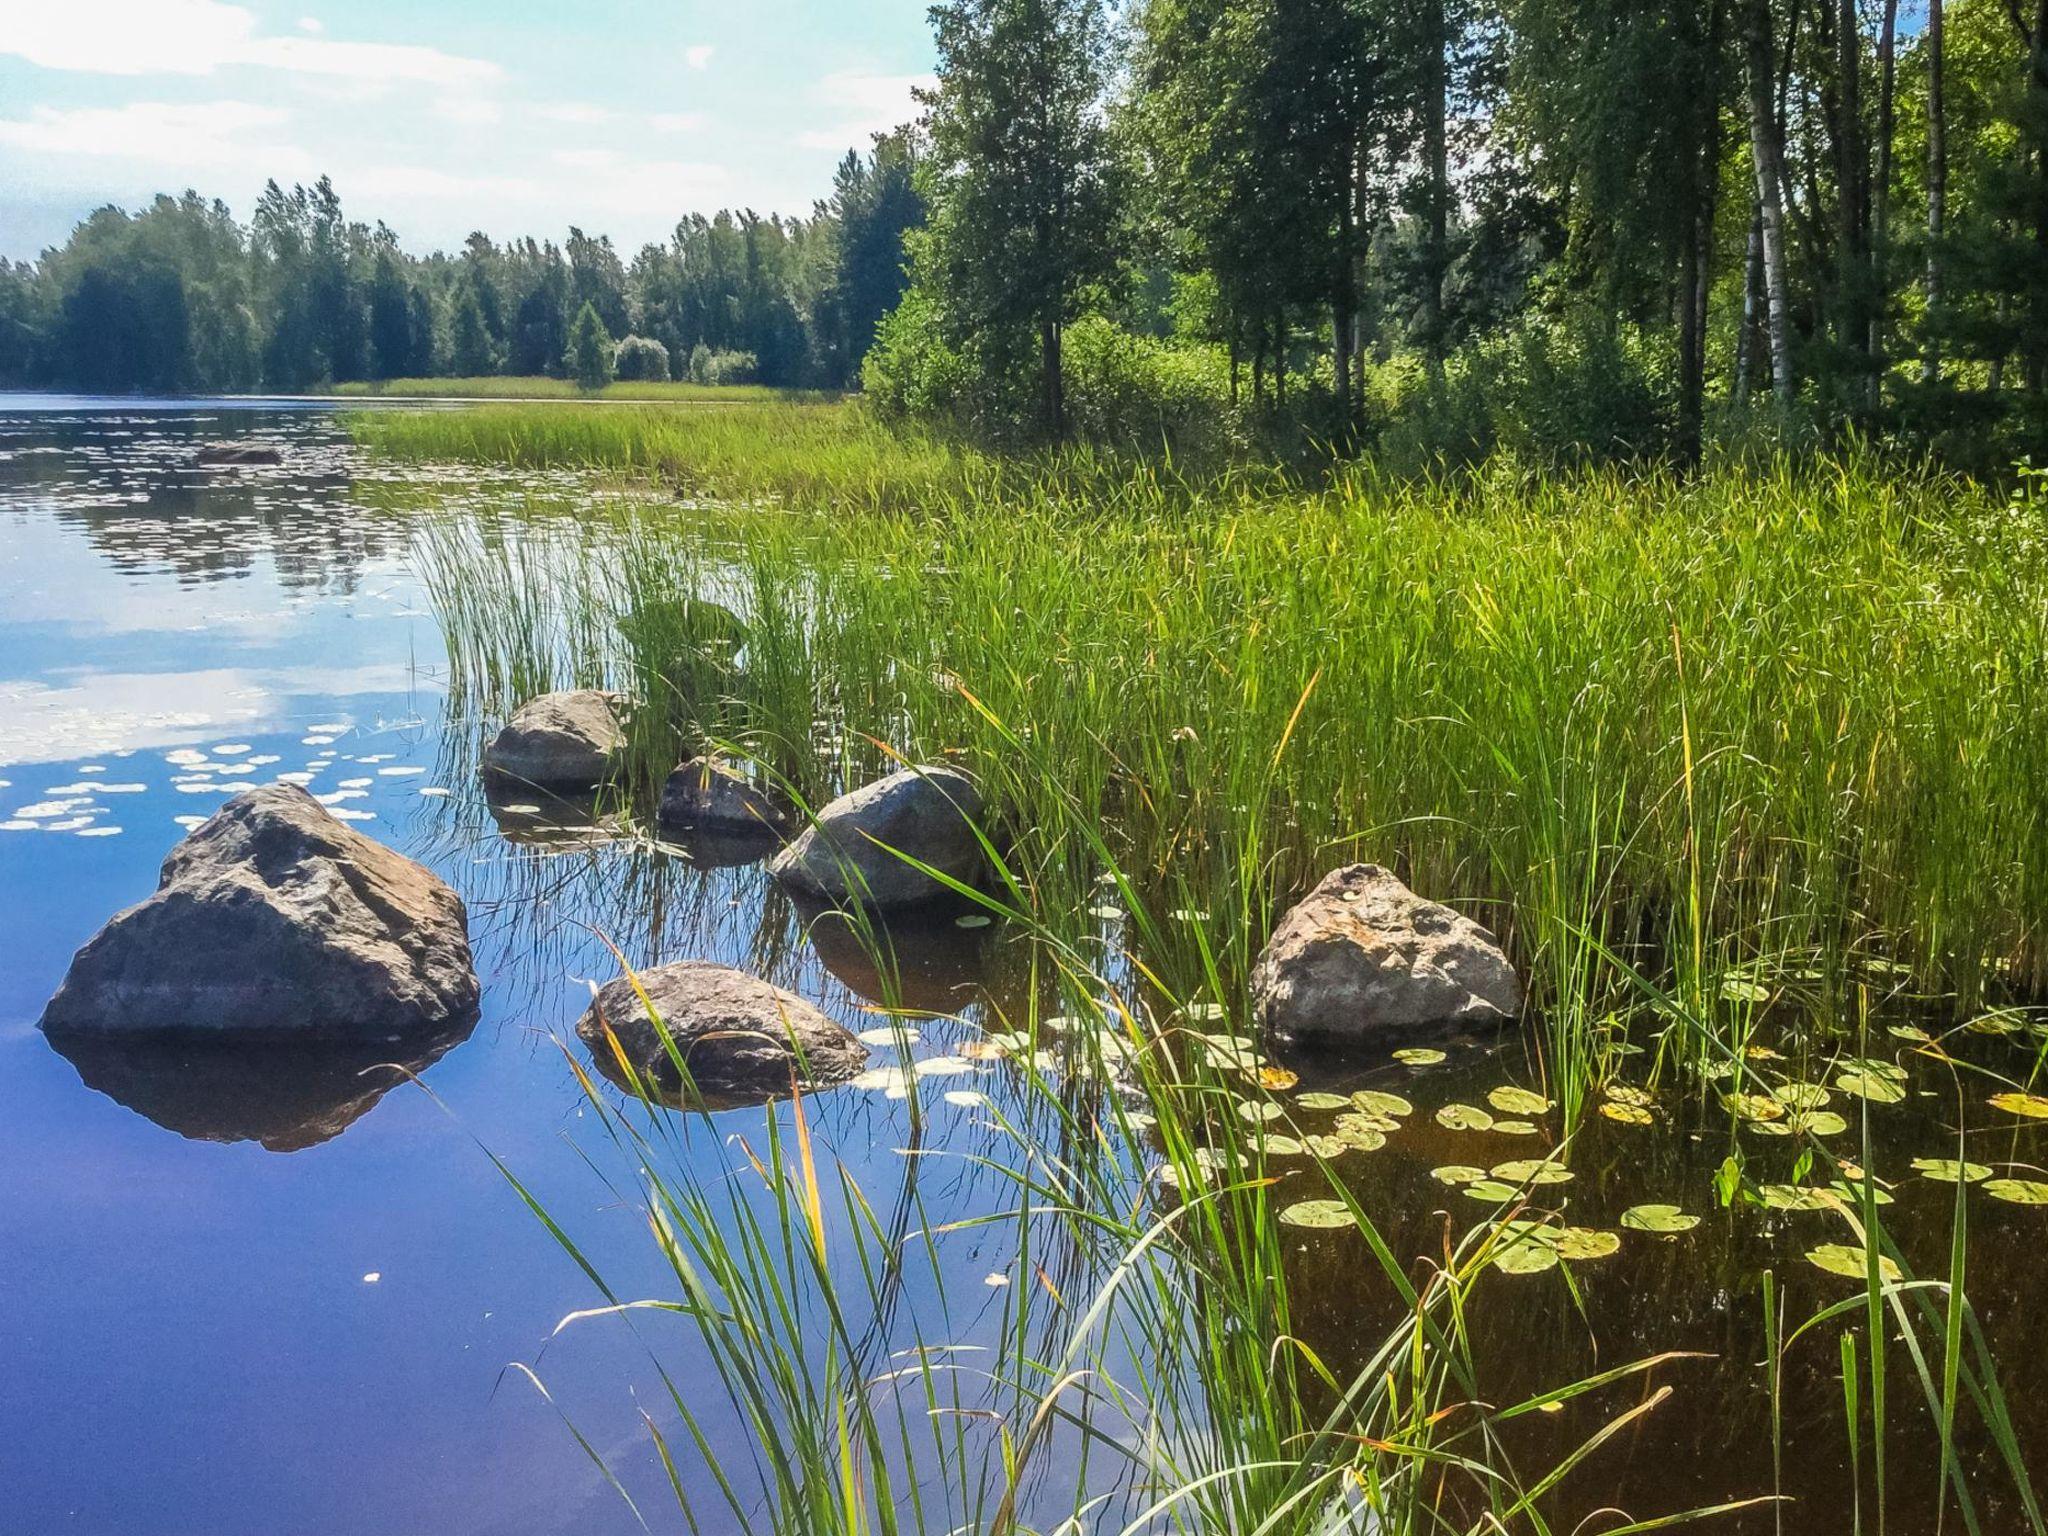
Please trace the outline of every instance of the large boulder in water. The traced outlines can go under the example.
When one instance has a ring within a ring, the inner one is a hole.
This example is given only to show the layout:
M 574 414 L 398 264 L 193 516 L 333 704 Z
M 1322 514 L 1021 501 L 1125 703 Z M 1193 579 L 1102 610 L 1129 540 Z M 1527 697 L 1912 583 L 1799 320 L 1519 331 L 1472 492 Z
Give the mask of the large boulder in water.
M 905 769 L 832 801 L 817 814 L 814 822 L 771 864 L 771 874 L 799 894 L 834 904 L 850 903 L 883 908 L 917 905 L 949 896 L 949 888 L 906 861 L 905 856 L 967 885 L 977 884 L 987 875 L 985 851 L 975 829 L 984 815 L 984 801 L 972 778 L 947 766 Z
M 49 1034 L 129 1034 L 171 1031 L 381 1040 L 445 1028 L 475 1011 L 479 995 L 461 898 L 429 870 L 341 824 L 302 788 L 276 784 L 238 794 L 175 847 L 164 863 L 157 893 L 113 918 L 77 955 L 40 1023 Z
M 665 780 L 658 807 L 658 820 L 662 826 L 689 828 L 713 835 L 770 836 L 787 827 L 790 814 L 785 806 L 726 763 L 705 755 L 680 764 Z
M 1394 1031 L 1502 1022 L 1520 1013 L 1521 991 L 1516 974 L 1491 932 L 1466 916 L 1415 894 L 1384 867 L 1361 864 L 1335 870 L 1281 919 L 1255 965 L 1252 980 L 1255 1014 L 1278 1039 L 1344 1043 Z
M 864 1069 L 868 1052 L 850 1032 L 800 997 L 739 971 L 707 961 L 683 961 L 613 980 L 599 991 L 575 1028 L 602 1072 L 622 1086 L 632 1086 L 617 1060 L 621 1052 L 648 1089 L 669 1102 L 682 1101 L 682 1079 L 661 1030 L 686 1064 L 698 1094 L 713 1107 L 761 1102 L 799 1086 L 829 1086 L 847 1081 Z M 650 1001 L 660 1027 L 648 1011 Z
M 616 695 L 600 690 L 574 690 L 544 694 L 523 704 L 486 747 L 482 760 L 485 773 L 536 786 L 589 789 L 603 784 L 613 777 L 628 743 L 618 717 Z

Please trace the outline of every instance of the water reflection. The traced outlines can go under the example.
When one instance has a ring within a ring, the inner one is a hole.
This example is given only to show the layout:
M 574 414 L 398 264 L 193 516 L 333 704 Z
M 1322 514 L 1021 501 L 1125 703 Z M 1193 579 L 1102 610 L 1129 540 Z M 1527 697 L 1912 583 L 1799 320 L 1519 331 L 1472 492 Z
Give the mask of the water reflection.
M 296 1152 L 334 1139 L 369 1112 L 391 1089 L 424 1070 L 470 1036 L 475 1020 L 423 1040 L 361 1044 L 278 1040 L 132 1039 L 53 1035 L 49 1044 L 73 1066 L 84 1084 L 167 1129 L 191 1140 L 227 1143 L 253 1141 L 273 1152 Z

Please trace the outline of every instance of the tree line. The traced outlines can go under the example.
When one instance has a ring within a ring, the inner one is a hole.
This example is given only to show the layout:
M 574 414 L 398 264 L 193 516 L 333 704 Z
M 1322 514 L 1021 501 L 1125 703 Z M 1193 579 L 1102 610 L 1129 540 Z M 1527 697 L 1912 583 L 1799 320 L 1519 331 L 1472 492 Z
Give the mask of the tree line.
M 625 376 L 834 388 L 851 383 L 878 323 L 904 287 L 902 237 L 924 217 L 914 179 L 915 139 L 897 133 L 841 161 L 831 195 L 803 218 L 730 211 L 682 217 L 670 238 L 624 260 L 607 237 L 571 228 L 562 244 L 528 237 L 500 243 L 478 231 L 456 252 L 409 255 L 389 226 L 349 220 L 333 183 L 265 188 L 246 226 L 222 203 L 189 191 L 132 212 L 104 206 L 33 263 L 0 263 L 0 383 L 106 392 L 294 391 L 352 381 L 483 375 Z
M 1903 436 L 1969 458 L 1994 458 L 2048 445 L 2048 0 L 1133 0 L 948 0 L 933 10 L 940 64 L 919 176 L 930 217 L 911 238 L 913 285 L 869 363 L 869 388 L 890 408 L 1055 437 L 1107 423 L 1154 435 L 1227 405 L 1242 418 L 1306 421 L 1331 440 L 1405 435 L 1424 456 L 1478 453 L 1500 443 L 1697 458 L 1705 438 L 1762 429 Z

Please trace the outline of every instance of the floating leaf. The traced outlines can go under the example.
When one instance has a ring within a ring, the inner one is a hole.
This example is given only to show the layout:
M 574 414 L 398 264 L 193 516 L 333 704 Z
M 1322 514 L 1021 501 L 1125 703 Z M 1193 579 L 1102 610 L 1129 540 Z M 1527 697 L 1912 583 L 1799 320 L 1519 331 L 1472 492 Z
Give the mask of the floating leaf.
M 1283 1091 L 1293 1088 L 1299 1081 L 1298 1074 L 1288 1069 L 1276 1066 L 1265 1066 L 1259 1070 L 1259 1081 L 1261 1086 L 1270 1091 Z
M 1460 1103 L 1455 1103 L 1441 1107 L 1435 1114 L 1436 1122 L 1447 1129 L 1462 1131 L 1484 1131 L 1490 1129 L 1494 1123 L 1493 1118 L 1487 1111 Z
M 2005 1092 L 1992 1096 L 1989 1102 L 1994 1107 L 2026 1118 L 2048 1119 L 2048 1097 L 2021 1092 Z
M 1408 1066 L 1420 1068 L 1439 1064 L 1446 1060 L 1446 1053 L 1439 1049 L 1419 1047 L 1410 1047 L 1395 1050 L 1392 1054 L 1394 1060 Z
M 948 1090 L 943 1096 L 946 1103 L 955 1107 L 968 1108 L 982 1107 L 990 1102 L 987 1096 L 978 1090 L 964 1089 Z
M 1488 1095 L 1489 1103 L 1496 1109 L 1506 1114 L 1526 1117 L 1544 1114 L 1552 1107 L 1551 1101 L 1539 1094 L 1523 1088 L 1505 1085 L 1491 1090 Z
M 1378 1150 L 1386 1145 L 1386 1133 L 1383 1123 L 1358 1113 L 1349 1113 L 1338 1117 L 1333 1128 L 1334 1137 L 1352 1148 L 1363 1151 Z
M 920 1038 L 920 1032 L 914 1028 L 907 1028 L 900 1031 L 887 1027 L 870 1029 L 860 1032 L 857 1037 L 862 1043 L 872 1046 L 893 1045 L 900 1039 L 905 1044 L 917 1044 Z
M 1624 1084 L 1615 1083 L 1608 1085 L 1604 1091 L 1607 1101 L 1631 1107 L 1648 1108 L 1653 1104 L 1653 1097 L 1644 1089 Z
M 915 1065 L 915 1072 L 920 1077 L 968 1074 L 975 1070 L 973 1063 L 958 1055 L 943 1055 L 920 1060 Z
M 1541 1127 L 1531 1121 L 1515 1119 L 1501 1119 L 1494 1122 L 1492 1129 L 1497 1134 L 1519 1136 L 1539 1134 Z
M 1320 1229 L 1334 1229 L 1355 1225 L 1355 1218 L 1349 1206 L 1340 1199 L 1326 1198 L 1298 1202 L 1283 1209 L 1278 1216 L 1281 1222 L 1296 1227 Z
M 1455 1187 L 1479 1182 L 1487 1177 L 1486 1170 L 1468 1165 L 1443 1165 L 1432 1170 L 1432 1177 L 1445 1184 Z
M 1978 1183 L 1989 1178 L 1992 1170 L 1985 1165 L 1951 1159 L 1916 1158 L 1910 1163 L 1913 1170 L 1925 1178 L 1939 1182 L 1955 1182 Z
M 1264 1137 L 1263 1144 L 1266 1155 L 1273 1156 L 1291 1157 L 1303 1155 L 1305 1149 L 1303 1142 L 1291 1136 L 1280 1134 L 1274 1134 Z
M 1859 1247 L 1841 1244 L 1826 1244 L 1807 1251 L 1806 1256 L 1811 1263 L 1832 1274 L 1861 1281 L 1866 1279 L 1868 1272 L 1866 1251 Z M 1895 1281 L 1901 1277 L 1897 1266 L 1888 1258 L 1880 1256 L 1878 1260 L 1878 1274 L 1883 1281 Z
M 1984 1193 L 2000 1200 L 2023 1205 L 2048 1205 L 2048 1182 L 2013 1178 L 1990 1179 L 1981 1186 Z
M 1493 1167 L 1491 1174 L 1493 1178 L 1513 1184 L 1544 1185 L 1561 1184 L 1572 1180 L 1573 1175 L 1571 1171 L 1554 1162 L 1538 1159 L 1526 1159 L 1504 1162 Z
M 1598 1105 L 1599 1113 L 1610 1120 L 1629 1125 L 1648 1125 L 1654 1122 L 1655 1116 L 1651 1110 L 1644 1107 L 1612 1101 Z
M 1835 1080 L 1835 1086 L 1842 1091 L 1876 1103 L 1891 1104 L 1904 1100 L 1907 1095 L 1906 1089 L 1893 1079 L 1858 1070 L 1842 1071 Z
M 1788 1082 L 1772 1088 L 1772 1094 L 1780 1103 L 1793 1110 L 1816 1110 L 1827 1104 L 1831 1096 L 1825 1088 L 1817 1084 L 1805 1082 Z
M 1738 977 L 1729 977 L 1723 979 L 1719 990 L 1721 998 L 1726 1001 L 1755 1004 L 1767 1001 L 1770 995 L 1768 987 L 1754 981 Z
M 1817 1211 L 1838 1209 L 1843 1201 L 1833 1191 L 1805 1186 L 1785 1184 L 1767 1184 L 1759 1187 L 1758 1195 L 1762 1203 L 1768 1208 L 1787 1211 Z
M 1894 1062 L 1872 1057 L 1846 1057 L 1836 1064 L 1843 1071 L 1878 1077 L 1892 1082 L 1903 1083 L 1909 1079 L 1908 1070 Z
M 1313 1111 L 1324 1111 L 1348 1109 L 1353 1101 L 1347 1096 L 1329 1092 L 1313 1091 L 1298 1095 L 1294 1102 L 1301 1109 Z
M 1553 1244 L 1526 1239 L 1503 1244 L 1494 1254 L 1492 1264 L 1505 1274 L 1526 1275 L 1539 1273 L 1555 1268 L 1559 1262 L 1559 1251 Z
M 1965 1027 L 1974 1033 L 1994 1035 L 2008 1035 L 2018 1031 L 2025 1017 L 2011 1010 L 1995 1010 L 1970 1021 Z
M 1282 1113 L 1280 1106 L 1269 1101 L 1242 1100 L 1237 1103 L 1236 1111 L 1240 1119 L 1254 1124 L 1278 1119 Z
M 1308 1152 L 1320 1159 L 1327 1161 L 1354 1150 L 1363 1150 L 1335 1136 L 1315 1134 L 1304 1137 L 1304 1144 Z
M 1902 1024 L 1889 1026 L 1886 1033 L 1896 1038 L 1916 1042 L 1929 1042 L 1934 1038 L 1927 1031 L 1916 1026 Z
M 1481 1179 L 1462 1186 L 1462 1193 L 1473 1198 L 1498 1203 L 1515 1200 L 1520 1192 L 1512 1186 L 1490 1179 Z
M 1088 908 L 1089 915 L 1103 921 L 1116 921 L 1122 919 L 1125 914 L 1121 908 L 1107 905 L 1099 905 Z
M 1769 1047 L 1761 1045 L 1750 1045 L 1745 1048 L 1744 1054 L 1746 1058 L 1752 1061 L 1778 1061 L 1784 1059 L 1781 1053 Z
M 1737 1092 L 1724 1095 L 1722 1102 L 1740 1119 L 1753 1123 L 1773 1122 L 1782 1119 L 1785 1113 L 1785 1105 L 1772 1095 Z
M 954 920 L 954 927 L 962 929 L 979 929 L 989 927 L 994 919 L 988 914 L 971 914 L 962 914 Z
M 1396 1119 L 1413 1114 L 1413 1105 L 1407 1100 L 1398 1095 L 1376 1090 L 1363 1090 L 1353 1094 L 1351 1102 L 1360 1110 L 1373 1115 Z
M 1803 1134 L 1821 1137 L 1840 1135 L 1848 1129 L 1848 1122 L 1838 1113 L 1826 1110 L 1800 1112 L 1780 1121 L 1758 1121 L 1750 1123 L 1750 1129 L 1759 1134 L 1777 1137 L 1789 1137 Z
M 1686 1213 L 1671 1204 L 1651 1203 L 1631 1207 L 1621 1215 L 1620 1224 L 1625 1228 L 1661 1234 L 1675 1234 L 1689 1231 L 1698 1226 L 1700 1219 L 1697 1215 Z
M 1621 1248 L 1621 1239 L 1616 1232 L 1582 1227 L 1566 1227 L 1558 1237 L 1557 1252 L 1562 1259 L 1576 1261 L 1587 1261 L 1610 1257 Z

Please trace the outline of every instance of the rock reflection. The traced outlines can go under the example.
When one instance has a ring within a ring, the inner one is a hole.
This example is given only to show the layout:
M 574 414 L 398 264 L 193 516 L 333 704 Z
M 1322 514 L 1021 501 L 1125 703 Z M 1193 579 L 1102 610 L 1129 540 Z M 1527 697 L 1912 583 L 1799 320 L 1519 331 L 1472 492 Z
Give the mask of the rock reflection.
M 827 971 L 858 997 L 884 1009 L 937 1014 L 955 1014 L 985 998 L 991 982 L 991 929 L 959 926 L 956 913 L 895 913 L 886 921 L 862 918 L 827 905 L 798 901 L 795 906 L 812 947 Z
M 165 1128 L 191 1140 L 225 1143 L 253 1141 L 273 1152 L 295 1152 L 329 1141 L 360 1119 L 409 1072 L 420 1073 L 472 1033 L 474 1018 L 438 1035 L 400 1042 L 351 1044 L 283 1040 L 229 1041 L 200 1038 L 104 1039 L 56 1035 L 49 1043 L 74 1066 L 84 1084 Z

